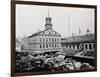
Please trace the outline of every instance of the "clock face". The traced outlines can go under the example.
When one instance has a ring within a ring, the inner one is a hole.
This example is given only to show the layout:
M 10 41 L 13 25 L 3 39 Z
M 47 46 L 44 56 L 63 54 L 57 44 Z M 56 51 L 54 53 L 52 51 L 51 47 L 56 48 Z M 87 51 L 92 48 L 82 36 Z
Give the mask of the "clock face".
M 50 17 L 46 17 L 46 21 L 51 21 L 51 18 Z

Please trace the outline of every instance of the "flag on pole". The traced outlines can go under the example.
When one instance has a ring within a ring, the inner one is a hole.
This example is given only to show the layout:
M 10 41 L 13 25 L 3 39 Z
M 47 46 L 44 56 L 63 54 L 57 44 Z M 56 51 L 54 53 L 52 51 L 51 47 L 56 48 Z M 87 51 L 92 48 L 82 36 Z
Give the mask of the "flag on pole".
M 89 28 L 88 30 L 87 28 L 87 35 L 90 31 Z

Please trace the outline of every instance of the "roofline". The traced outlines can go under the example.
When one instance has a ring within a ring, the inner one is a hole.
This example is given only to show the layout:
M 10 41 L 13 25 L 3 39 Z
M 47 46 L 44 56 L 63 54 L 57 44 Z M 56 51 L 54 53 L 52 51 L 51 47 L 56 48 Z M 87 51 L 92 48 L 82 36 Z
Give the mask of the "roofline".
M 33 35 L 26 37 L 29 38 L 30 38 L 34 36 L 37 36 L 38 34 L 47 30 L 50 30 L 48 29 L 41 31 L 37 33 L 31 34 Z M 57 33 L 61 36 L 60 34 L 52 29 L 50 29 Z

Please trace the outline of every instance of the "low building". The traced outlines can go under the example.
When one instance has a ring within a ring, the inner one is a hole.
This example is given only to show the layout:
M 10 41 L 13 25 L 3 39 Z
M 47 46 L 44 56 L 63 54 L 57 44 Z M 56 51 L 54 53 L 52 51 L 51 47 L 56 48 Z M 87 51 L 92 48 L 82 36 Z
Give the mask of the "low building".
M 20 52 L 21 50 L 21 43 L 17 38 L 16 40 L 16 52 Z
M 81 36 L 72 36 L 72 37 L 68 37 L 68 38 L 62 38 L 62 46 L 64 49 L 68 51 L 69 50 L 69 51 L 72 50 L 73 52 L 74 53 L 76 51 L 75 55 L 77 53 L 81 52 L 80 54 L 81 55 L 81 54 L 84 54 L 85 55 L 88 54 L 87 56 L 89 55 L 88 53 L 90 52 L 93 52 L 94 53 L 94 50 L 95 50 L 95 35 L 94 34 L 86 34 L 86 35 L 81 35 Z M 90 53 L 90 55 L 94 55 Z M 70 52 L 68 52 L 69 54 Z M 82 51 L 82 52 L 81 51 Z M 87 52 L 88 52 L 88 53 Z M 86 54 L 85 53 L 86 53 Z

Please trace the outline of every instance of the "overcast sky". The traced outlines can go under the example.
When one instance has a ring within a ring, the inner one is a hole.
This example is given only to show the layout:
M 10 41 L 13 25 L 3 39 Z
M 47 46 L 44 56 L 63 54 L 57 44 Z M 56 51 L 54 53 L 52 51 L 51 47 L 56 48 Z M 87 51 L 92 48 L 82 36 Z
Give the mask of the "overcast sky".
M 75 8 L 63 7 L 59 7 L 49 6 L 49 12 L 51 19 L 52 17 L 53 30 L 57 31 L 56 32 L 60 33 L 62 37 L 65 37 L 72 36 L 72 33 L 76 34 L 74 35 L 79 35 L 79 28 L 80 28 L 82 36 L 84 34 L 86 34 L 86 30 L 89 29 L 91 33 L 94 33 L 94 9 L 80 8 Z M 23 35 L 28 36 L 39 30 L 44 30 L 45 28 L 45 19 L 48 15 L 48 6 L 44 6 L 32 5 L 25 5 L 17 4 L 16 7 L 16 37 L 21 37 L 25 36 Z M 69 27 L 70 25 L 70 29 Z M 69 32 L 70 30 L 70 34 Z

